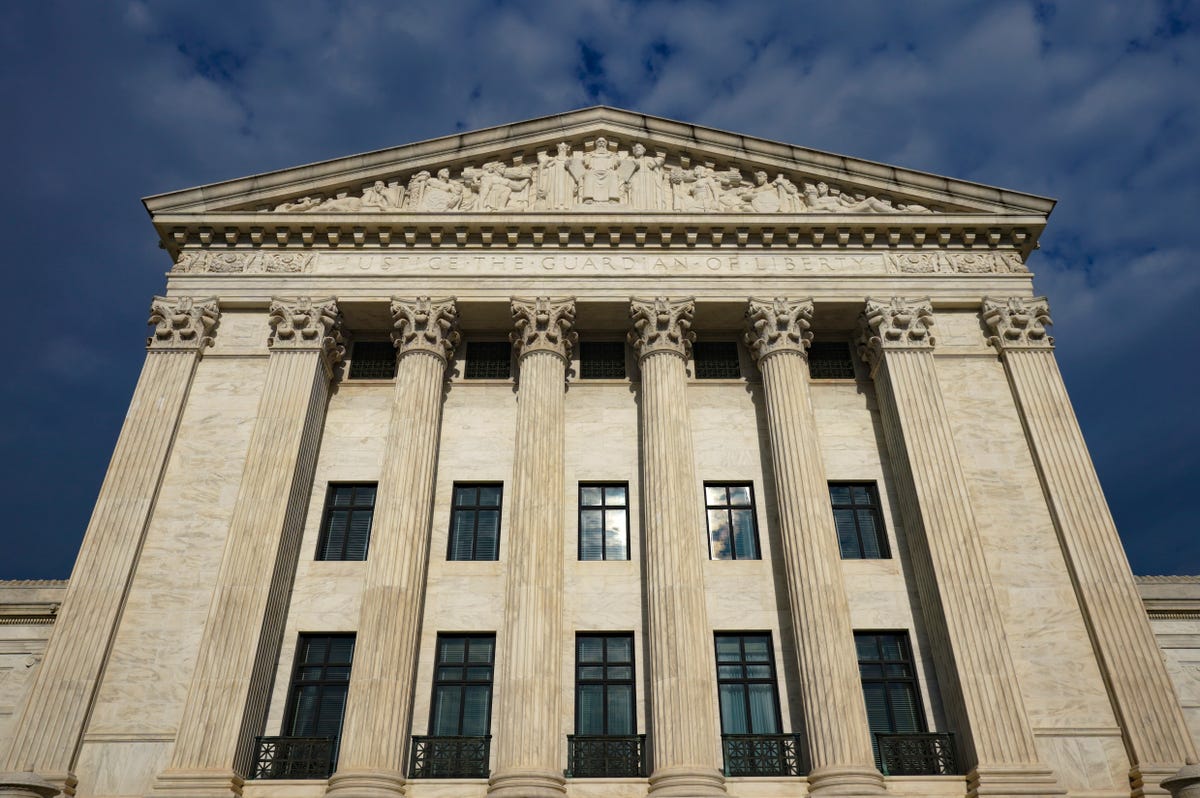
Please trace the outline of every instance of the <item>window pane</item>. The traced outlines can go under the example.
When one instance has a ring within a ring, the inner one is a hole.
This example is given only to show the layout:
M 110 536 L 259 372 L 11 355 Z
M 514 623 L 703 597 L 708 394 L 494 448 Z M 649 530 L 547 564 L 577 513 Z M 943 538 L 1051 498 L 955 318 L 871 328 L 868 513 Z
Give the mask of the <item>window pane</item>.
M 492 510 L 484 510 L 478 512 L 478 525 L 476 535 L 476 545 L 475 560 L 496 560 L 498 553 L 499 512 Z
M 837 509 L 833 511 L 841 555 L 844 558 L 862 558 L 862 553 L 859 546 L 857 531 L 855 524 L 854 511 L 850 509 Z
M 850 504 L 850 487 L 846 485 L 830 485 L 829 488 L 832 503 L 836 505 Z
M 624 510 L 606 511 L 605 543 L 606 549 L 606 558 L 612 560 L 621 560 L 628 559 L 628 536 L 626 526 L 626 516 Z
M 628 636 L 615 636 L 606 639 L 607 645 L 607 660 L 611 663 L 623 663 L 632 661 L 632 637 Z
M 739 665 L 718 665 L 718 679 L 742 679 L 744 674 L 743 666 Z
M 747 506 L 751 505 L 750 492 L 749 486 L 731 486 L 728 488 L 729 498 L 729 504 L 735 506 Z
M 706 501 L 708 505 L 726 505 L 726 489 L 722 486 L 705 486 Z
M 438 681 L 461 681 L 463 678 L 463 669 L 459 667 L 448 667 L 444 666 L 438 668 L 436 676 Z
M 733 553 L 731 546 L 728 516 L 728 511 L 724 510 L 707 510 L 711 552 L 712 559 L 732 559 Z
M 353 486 L 344 485 L 340 485 L 332 488 L 333 495 L 331 505 L 337 507 L 343 507 L 350 506 L 353 502 Z
M 893 731 L 888 714 L 884 685 L 877 683 L 864 683 L 863 688 L 867 711 L 870 731 L 876 733 L 888 733 Z
M 740 684 L 721 684 L 719 689 L 722 732 L 728 734 L 740 734 L 749 733 L 748 719 L 746 712 L 744 686 Z
M 632 685 L 609 685 L 608 690 L 608 727 L 605 731 L 610 735 L 626 735 L 633 734 L 633 698 Z
M 718 662 L 738 662 L 741 658 L 740 637 L 730 636 L 716 636 L 716 642 L 717 658 Z
M 768 637 L 760 636 L 748 636 L 743 639 L 743 643 L 746 661 L 753 662 L 770 662 L 770 649 Z
M 463 638 L 443 638 L 439 643 L 439 662 L 451 664 L 458 663 L 460 664 L 465 662 L 466 650 L 466 640 Z
M 477 490 L 473 487 L 467 485 L 462 487 L 455 487 L 455 505 L 476 505 Z
M 610 666 L 607 670 L 607 678 L 610 680 L 632 680 L 632 668 L 626 665 L 624 666 Z
M 865 485 L 854 485 L 852 488 L 853 503 L 858 504 L 867 504 L 871 503 L 869 497 L 868 491 Z
M 734 533 L 734 543 L 736 559 L 759 559 L 758 555 L 753 510 L 732 510 Z
M 474 638 L 470 640 L 468 661 L 472 663 L 490 663 L 493 661 L 494 639 L 489 637 L 487 638 Z
M 580 512 L 580 550 L 579 555 L 581 560 L 604 560 L 604 545 L 602 525 L 603 510 L 585 510 Z
M 750 708 L 751 732 L 759 734 L 775 734 L 779 733 L 778 719 L 776 709 L 775 684 L 754 684 L 748 685 Z
M 879 534 L 876 528 L 874 514 L 870 509 L 858 510 L 856 514 L 863 547 L 863 557 L 871 559 L 881 558 L 881 549 L 879 541 Z
M 602 663 L 604 660 L 604 639 L 599 637 L 579 637 L 577 640 L 577 656 L 579 662 L 596 663 Z
M 606 504 L 611 505 L 625 506 L 627 501 L 626 496 L 626 487 L 622 486 L 605 486 L 604 491 Z
M 489 717 L 491 686 L 471 686 L 464 688 L 465 695 L 463 713 L 463 723 L 462 734 L 466 736 L 481 736 L 489 734 Z
M 906 658 L 903 646 L 899 635 L 880 635 L 879 639 L 882 658 L 885 660 L 905 660 Z
M 749 679 L 768 679 L 772 677 L 772 669 L 770 665 L 746 665 L 746 677 Z
M 578 716 L 576 720 L 577 734 L 604 734 L 603 716 L 604 706 L 604 686 L 600 684 L 577 686 L 578 698 Z
M 491 682 L 492 676 L 492 671 L 490 667 L 472 667 L 466 669 L 466 680 L 480 682 Z
M 601 665 L 592 665 L 590 666 L 580 666 L 578 669 L 578 678 L 581 680 L 603 680 L 605 668 Z
M 598 506 L 602 504 L 602 488 L 598 487 L 581 487 L 581 504 L 585 506 Z
M 501 497 L 502 489 L 500 485 L 492 485 L 490 486 L 481 486 L 479 489 L 479 504 L 482 506 L 499 506 Z
M 855 634 L 855 640 L 858 659 L 861 661 L 878 659 L 878 650 L 875 636 L 868 634 Z
M 319 706 L 319 689 L 316 685 L 297 688 L 293 700 L 294 707 L 292 724 L 289 724 L 291 736 L 313 736 L 316 723 L 316 713 Z
M 314 727 L 316 733 L 312 736 L 323 737 L 337 737 L 340 733 L 347 694 L 347 686 L 330 686 L 323 693 L 318 717 Z
M 895 731 L 899 733 L 916 733 L 922 731 L 915 688 L 911 683 L 903 683 L 899 684 L 890 684 L 888 689 L 895 726 Z

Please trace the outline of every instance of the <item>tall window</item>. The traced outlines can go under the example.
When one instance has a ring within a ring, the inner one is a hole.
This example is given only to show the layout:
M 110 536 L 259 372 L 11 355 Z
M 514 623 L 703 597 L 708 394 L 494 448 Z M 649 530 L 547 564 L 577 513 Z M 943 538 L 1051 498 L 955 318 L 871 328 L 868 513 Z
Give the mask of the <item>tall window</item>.
M 471 341 L 467 345 L 464 379 L 509 379 L 511 375 L 511 360 L 512 346 L 506 342 Z
M 580 344 L 580 379 L 622 379 L 626 378 L 625 347 L 624 342 L 610 342 L 584 341 Z
M 856 376 L 849 343 L 834 341 L 812 342 L 808 352 L 808 360 L 810 375 L 812 379 L 852 379 Z
M 495 641 L 494 634 L 443 635 L 439 634 L 437 642 L 436 663 L 430 730 L 432 736 L 484 736 L 489 735 Z
M 284 737 L 314 737 L 334 739 L 333 760 L 336 764 L 337 750 L 345 708 L 355 643 L 354 634 L 302 634 L 300 637 L 285 714 L 283 733 Z
M 629 560 L 629 548 L 628 484 L 593 484 L 581 483 L 579 506 L 579 560 Z
M 855 633 L 855 641 L 870 731 L 874 733 L 924 733 L 927 727 L 907 634 L 903 632 L 886 632 L 866 631 Z
M 877 489 L 873 483 L 829 483 L 829 489 L 842 559 L 878 559 L 890 557 L 885 528 L 882 523 Z
M 707 519 L 710 544 L 710 555 L 712 559 L 760 559 L 754 508 L 752 486 L 748 484 L 723 484 L 705 483 L 705 490 Z
M 392 379 L 396 376 L 397 360 L 397 351 L 391 341 L 378 342 L 366 341 L 354 342 L 351 352 L 348 379 Z
M 696 379 L 735 379 L 741 377 L 741 372 L 736 342 L 698 342 L 693 345 L 693 359 Z
M 636 722 L 634 682 L 633 639 L 631 634 L 579 634 L 577 638 L 576 677 L 576 733 L 580 735 L 623 736 L 635 734 Z
M 366 559 L 373 518 L 373 512 L 376 493 L 376 483 L 355 483 L 351 484 L 330 484 L 328 487 L 316 559 L 324 561 L 362 561 Z
M 770 634 L 729 634 L 717 633 L 715 639 L 722 734 L 751 734 L 768 735 L 780 733 L 779 706 Z
M 454 488 L 448 556 L 448 560 L 470 560 L 493 561 L 498 559 L 498 552 L 502 488 L 501 484 L 456 484 Z

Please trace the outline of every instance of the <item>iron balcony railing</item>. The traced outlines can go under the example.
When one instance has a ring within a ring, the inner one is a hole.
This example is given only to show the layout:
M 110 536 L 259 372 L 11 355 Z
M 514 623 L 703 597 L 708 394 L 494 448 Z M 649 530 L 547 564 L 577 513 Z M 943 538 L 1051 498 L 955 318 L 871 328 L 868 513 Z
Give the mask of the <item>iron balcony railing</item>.
M 256 738 L 255 757 L 252 778 L 259 779 L 327 779 L 333 771 L 334 741 L 330 738 L 260 736 Z
M 489 761 L 491 735 L 485 736 L 416 736 L 412 737 L 409 778 L 422 779 L 453 778 L 488 778 L 490 769 Z
M 925 733 L 891 734 L 875 733 L 881 771 L 886 775 L 959 775 L 954 750 L 953 735 L 948 733 Z
M 724 734 L 722 738 L 726 776 L 801 776 L 798 735 L 790 734 L 761 735 L 757 734 Z
M 568 767 L 564 774 L 569 778 L 645 777 L 645 735 L 611 736 L 579 735 L 568 735 Z

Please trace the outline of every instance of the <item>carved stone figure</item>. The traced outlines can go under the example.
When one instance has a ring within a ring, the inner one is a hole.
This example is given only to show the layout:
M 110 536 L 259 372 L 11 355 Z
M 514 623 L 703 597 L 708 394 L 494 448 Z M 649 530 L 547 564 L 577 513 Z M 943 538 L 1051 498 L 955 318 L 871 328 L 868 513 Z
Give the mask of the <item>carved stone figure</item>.
M 363 203 L 363 198 L 351 196 L 346 192 L 339 192 L 335 197 L 326 200 L 318 205 L 308 209 L 308 213 L 318 209 L 327 212 L 356 212 L 362 209 Z
M 464 187 L 459 183 L 451 180 L 449 169 L 444 168 L 439 170 L 436 177 L 431 177 L 428 171 L 420 171 L 410 179 L 409 190 L 409 206 L 411 210 L 435 212 L 451 211 L 461 209 L 464 192 Z
M 665 161 L 665 154 L 661 152 L 653 156 L 647 154 L 645 146 L 641 142 L 633 144 L 631 155 L 621 160 L 618 169 L 624 189 L 625 203 L 633 208 L 641 210 L 660 210 L 669 209 L 667 190 L 663 168 Z
M 310 196 L 306 196 L 296 200 L 283 203 L 275 207 L 275 212 L 304 212 L 312 209 L 320 205 L 320 200 Z
M 619 158 L 618 154 L 609 150 L 607 139 L 601 136 L 596 140 L 594 150 L 583 156 L 582 160 L 574 160 L 570 162 L 573 174 L 580 183 L 580 198 L 585 205 L 619 203 L 621 198 L 621 182 L 618 172 Z
M 219 306 L 216 297 L 197 300 L 191 297 L 170 298 L 157 296 L 152 301 L 150 316 L 147 323 L 155 326 L 152 336 L 147 340 L 147 347 L 154 349 L 202 349 L 213 344 L 211 333 L 217 325 L 219 317 Z
M 984 297 L 982 311 L 982 319 L 993 334 L 987 341 L 999 351 L 1009 348 L 1053 348 L 1054 338 L 1048 335 L 1047 326 L 1053 324 L 1045 296 L 1027 299 L 1016 297 L 1005 299 Z
M 422 296 L 414 299 L 392 298 L 391 308 L 394 330 L 392 338 L 400 356 L 416 351 L 425 352 L 446 361 L 452 356 L 461 338 L 457 328 L 458 315 L 454 297 L 439 299 Z
M 381 180 L 376 180 L 373 185 L 364 189 L 361 204 L 361 210 L 368 211 L 383 211 L 398 210 L 402 207 L 403 189 L 398 183 L 386 184 Z
M 769 183 L 767 172 L 759 170 L 754 173 L 754 184 L 750 187 L 740 190 L 738 197 L 744 205 L 743 210 L 759 213 L 769 213 L 780 212 L 782 205 L 781 198 L 778 186 L 774 183 Z
M 562 298 L 538 297 L 534 299 L 523 299 L 514 297 L 511 301 L 511 311 L 515 321 L 515 331 L 509 336 L 519 356 L 534 351 L 547 351 L 569 361 L 578 336 L 573 330 L 576 312 L 574 297 Z
M 577 202 L 578 190 L 578 179 L 571 169 L 571 157 L 570 145 L 561 141 L 557 146 L 557 153 L 552 156 L 544 152 L 537 152 L 539 167 L 537 198 L 537 206 L 553 210 L 564 210 L 573 208 Z
M 512 167 L 506 168 L 502 162 L 494 161 L 485 163 L 477 178 L 480 205 L 482 209 L 493 210 L 522 209 L 528 206 L 528 190 L 532 181 L 531 171 L 526 167 Z M 464 168 L 464 176 L 468 172 Z
M 780 172 L 772 183 L 775 188 L 779 201 L 779 211 L 787 213 L 799 213 L 805 211 L 805 203 L 798 187 L 784 175 Z

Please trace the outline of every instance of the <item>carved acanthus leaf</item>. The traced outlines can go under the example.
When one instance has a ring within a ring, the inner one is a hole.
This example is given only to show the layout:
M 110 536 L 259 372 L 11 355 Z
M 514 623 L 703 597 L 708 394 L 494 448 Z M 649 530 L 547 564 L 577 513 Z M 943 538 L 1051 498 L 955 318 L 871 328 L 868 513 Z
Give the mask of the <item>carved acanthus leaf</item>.
M 1003 299 L 984 297 L 982 312 L 983 320 L 993 334 L 987 341 L 1001 352 L 1007 349 L 1051 349 L 1055 340 L 1048 333 L 1046 327 L 1053 324 L 1045 297 L 1025 299 L 1017 297 Z
M 272 330 L 269 345 L 272 350 L 320 350 L 326 367 L 330 371 L 344 358 L 343 319 L 335 298 L 315 300 L 305 296 L 294 299 L 273 299 L 269 308 L 269 323 Z
M 534 299 L 522 299 L 514 297 L 510 305 L 516 328 L 510 337 L 519 357 L 537 351 L 551 352 L 569 361 L 578 336 L 573 330 L 575 318 L 575 297 L 562 298 L 538 297 Z
M 860 335 L 858 346 L 860 355 L 870 365 L 872 372 L 876 369 L 885 350 L 902 349 L 932 349 L 935 343 L 931 328 L 934 322 L 930 298 L 912 299 L 893 297 L 889 300 L 883 301 L 868 298 L 865 308 L 859 318 Z
M 659 352 L 675 354 L 686 359 L 690 354 L 691 346 L 696 334 L 690 330 L 695 308 L 693 298 L 670 300 L 664 296 L 651 299 L 632 298 L 630 314 L 633 321 L 633 329 L 628 335 L 628 340 L 641 359 Z
M 281 213 L 333 212 L 337 213 L 535 211 L 631 210 L 736 213 L 865 213 L 898 214 L 931 213 L 931 208 L 881 195 L 869 194 L 792 173 L 777 172 L 773 178 L 763 169 L 754 169 L 749 179 L 738 164 L 693 163 L 692 156 L 681 152 L 668 153 L 637 142 L 623 150 L 617 141 L 602 136 L 582 143 L 559 142 L 552 150 L 538 150 L 535 163 L 523 163 L 519 154 L 507 162 L 500 159 L 459 167 L 455 176 L 450 168 L 424 169 L 391 181 L 377 180 L 355 191 L 338 191 L 334 196 L 310 195 L 283 202 L 273 209 Z
M 813 313 L 813 303 L 811 299 L 795 300 L 776 298 L 768 300 L 751 298 L 746 313 L 746 331 L 744 340 L 755 361 L 760 363 L 765 358 L 778 352 L 793 352 L 805 357 L 813 336 L 810 330 Z
M 446 361 L 452 356 L 461 338 L 458 328 L 458 313 L 454 297 L 437 299 L 425 296 L 412 299 L 392 297 L 391 312 L 394 324 L 393 341 L 401 357 L 410 352 L 426 352 Z
M 219 322 L 219 306 L 216 298 L 195 299 L 191 297 L 170 298 L 157 296 L 152 301 L 150 316 L 147 323 L 155 326 L 152 336 L 146 341 L 150 349 L 195 349 L 200 350 L 213 344 L 212 332 Z

